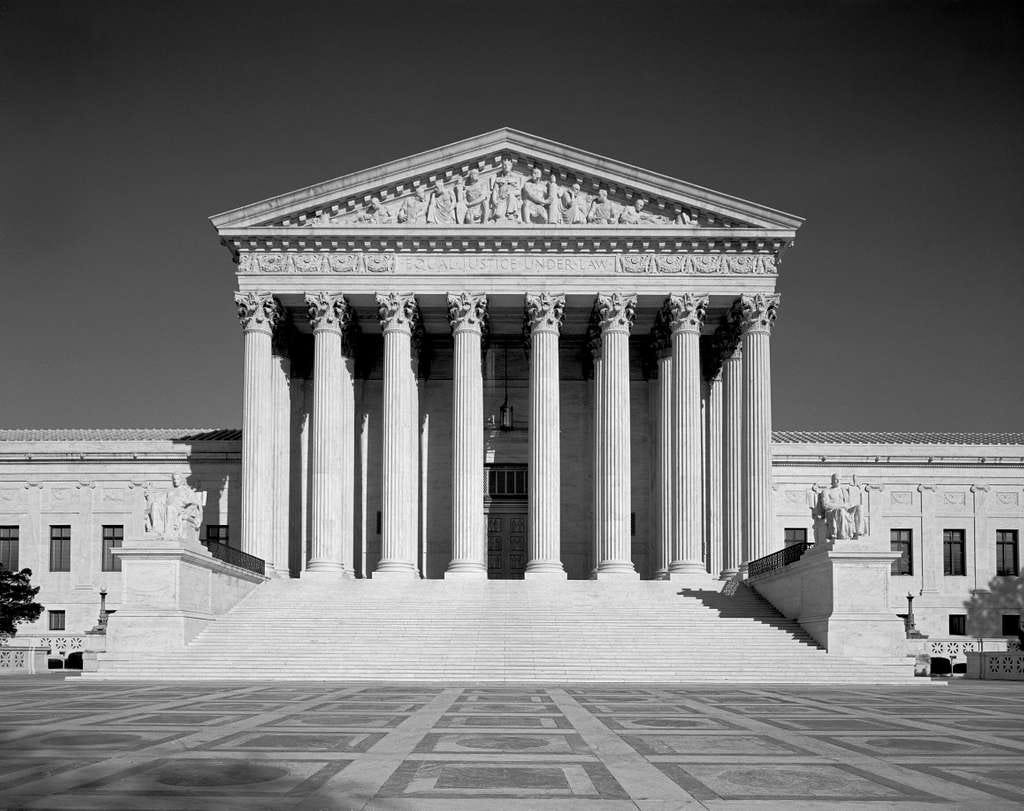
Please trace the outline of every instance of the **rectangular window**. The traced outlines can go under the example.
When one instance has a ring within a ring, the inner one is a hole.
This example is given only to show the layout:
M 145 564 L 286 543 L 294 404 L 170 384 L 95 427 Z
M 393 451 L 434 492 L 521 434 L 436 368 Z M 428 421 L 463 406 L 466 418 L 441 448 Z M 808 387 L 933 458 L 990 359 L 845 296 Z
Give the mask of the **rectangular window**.
M 121 571 L 121 562 L 120 558 L 112 554 L 112 550 L 121 548 L 123 542 L 124 532 L 123 525 L 102 525 L 102 571 Z
M 965 576 L 965 530 L 943 530 L 944 576 Z
M 912 529 L 890 529 L 890 551 L 900 553 L 901 557 L 892 561 L 891 568 L 891 575 L 913 575 Z
M 0 567 L 4 567 L 15 572 L 19 569 L 19 536 L 20 530 L 19 526 L 0 526 Z
M 1018 530 L 998 530 L 996 542 L 996 576 L 1017 576 L 1019 572 L 1019 557 Z
M 71 527 L 67 525 L 50 525 L 50 562 L 49 571 L 54 572 L 70 572 L 71 554 L 70 546 L 71 542 Z
M 1001 627 L 1001 635 L 1006 636 L 1017 636 L 1020 628 L 1020 614 L 1004 614 L 1001 618 L 1002 622 Z
M 216 542 L 227 545 L 229 542 L 229 529 L 228 525 L 208 524 L 206 527 L 206 540 Z
M 807 539 L 807 532 L 806 528 L 784 528 L 784 538 L 785 546 L 789 546 L 800 543 L 806 543 Z
M 527 466 L 508 466 L 506 467 L 488 467 L 487 472 L 487 495 L 493 498 L 522 498 L 527 496 Z
M 949 614 L 949 636 L 966 636 L 966 614 Z
M 64 610 L 52 610 L 48 612 L 49 630 L 54 631 L 62 631 L 66 629 L 65 612 Z

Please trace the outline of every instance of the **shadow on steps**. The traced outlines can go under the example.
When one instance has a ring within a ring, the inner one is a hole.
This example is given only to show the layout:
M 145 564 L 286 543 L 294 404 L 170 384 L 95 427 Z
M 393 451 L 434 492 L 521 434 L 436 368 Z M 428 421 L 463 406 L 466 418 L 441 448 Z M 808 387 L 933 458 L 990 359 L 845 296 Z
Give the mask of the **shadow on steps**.
M 821 648 L 797 621 L 786 618 L 766 600 L 741 582 L 733 580 L 722 591 L 690 588 L 682 588 L 677 594 L 698 600 L 706 607 L 715 611 L 723 618 L 746 618 L 785 632 L 796 640 Z

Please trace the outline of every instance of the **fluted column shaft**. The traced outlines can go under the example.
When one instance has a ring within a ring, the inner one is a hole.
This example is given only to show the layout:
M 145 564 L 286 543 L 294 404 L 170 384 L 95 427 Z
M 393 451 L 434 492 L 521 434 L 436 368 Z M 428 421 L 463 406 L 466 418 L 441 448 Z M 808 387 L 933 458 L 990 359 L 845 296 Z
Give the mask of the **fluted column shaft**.
M 272 407 L 270 396 L 271 376 L 272 333 L 282 314 L 282 307 L 270 293 L 247 292 L 234 295 L 243 331 L 242 479 L 240 545 L 243 551 L 266 560 L 271 555 L 270 536 L 274 492 L 272 474 L 274 443 L 266 439 L 273 436 Z
M 528 533 L 529 557 L 525 574 L 525 579 L 546 578 L 566 579 L 566 574 L 560 558 L 560 506 L 561 502 L 560 459 L 559 335 L 565 304 L 565 297 L 546 294 L 529 295 L 525 298 L 530 346 L 530 403 L 528 501 Z
M 267 562 L 279 576 L 287 577 L 289 573 L 289 543 L 290 539 L 289 522 L 291 490 L 290 486 L 291 460 L 291 437 L 290 360 L 282 351 L 272 356 L 271 371 L 271 401 L 273 428 L 273 491 L 272 526 L 269 557 Z
M 674 465 L 672 495 L 672 559 L 669 566 L 670 578 L 705 574 L 702 558 L 703 527 L 703 470 L 701 444 L 701 377 L 699 341 L 708 302 L 707 297 L 688 294 L 670 296 L 666 304 L 671 332 L 673 364 L 672 387 L 672 454 Z
M 487 579 L 486 539 L 483 514 L 483 387 L 481 367 L 481 338 L 487 303 L 486 295 L 461 294 L 448 296 L 449 317 L 454 341 L 452 427 L 452 557 L 445 574 L 445 578 L 464 577 Z
M 351 392 L 351 382 L 343 355 L 343 334 L 351 315 L 343 296 L 327 293 L 307 294 L 306 301 L 314 336 L 313 394 L 310 446 L 311 467 L 310 474 L 310 555 L 307 565 L 308 572 L 346 574 L 345 546 L 352 550 L 352 472 L 351 397 L 343 397 L 345 383 Z M 346 434 L 346 410 L 349 420 Z
M 705 506 L 707 545 L 707 553 L 706 570 L 713 575 L 719 576 L 723 551 L 723 483 L 722 479 L 723 463 L 723 393 L 721 369 L 718 369 L 708 381 L 706 390 L 705 411 Z
M 603 508 L 603 449 L 603 365 L 601 355 L 601 345 L 600 332 L 591 343 L 591 351 L 593 362 L 592 400 L 593 404 L 592 464 L 593 468 L 593 497 L 592 520 L 594 536 L 593 543 L 593 566 L 590 577 L 596 577 L 601 557 L 601 551 L 604 545 L 604 526 L 602 522 Z
M 723 497 L 723 546 L 721 579 L 728 579 L 735 575 L 744 559 L 743 551 L 743 508 L 742 377 L 743 373 L 742 350 L 737 346 L 732 353 L 724 357 L 722 363 L 722 446 L 723 450 L 722 467 Z
M 418 504 L 417 481 L 418 453 L 412 452 L 416 441 L 418 402 L 412 370 L 412 334 L 418 314 L 415 298 L 411 295 L 391 294 L 377 296 L 384 341 L 384 362 L 382 436 L 383 451 L 382 478 L 382 556 L 374 573 L 375 578 L 398 577 L 416 577 L 417 523 L 416 517 Z
M 635 315 L 636 296 L 599 295 L 597 305 L 602 342 L 601 399 L 601 442 L 600 519 L 602 531 L 598 577 L 638 577 L 631 558 L 631 493 L 629 335 Z
M 779 295 L 758 295 L 740 297 L 743 361 L 743 430 L 745 495 L 744 500 L 744 526 L 747 561 L 760 558 L 783 546 L 782 538 L 774 542 L 772 536 L 773 515 L 772 488 L 770 332 L 777 315 Z
M 670 337 L 665 324 L 663 329 L 658 329 L 654 341 L 654 349 L 657 360 L 657 375 L 654 432 L 655 464 L 654 508 L 655 512 L 654 578 L 660 580 L 669 579 L 669 565 L 672 559 L 672 499 L 673 487 L 672 424 L 672 382 L 673 364 Z

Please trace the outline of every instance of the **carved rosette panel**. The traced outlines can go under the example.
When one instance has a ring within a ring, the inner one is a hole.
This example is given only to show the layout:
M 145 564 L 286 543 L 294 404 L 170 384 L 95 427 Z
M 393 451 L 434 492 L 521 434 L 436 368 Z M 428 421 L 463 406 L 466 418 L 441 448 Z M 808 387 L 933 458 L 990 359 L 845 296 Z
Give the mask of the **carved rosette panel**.
M 565 300 L 565 295 L 554 295 L 542 292 L 537 294 L 527 293 L 525 297 L 525 331 L 527 335 L 537 332 L 560 332 L 564 316 Z
M 474 294 L 464 292 L 455 294 L 448 294 L 447 298 L 449 321 L 453 333 L 461 331 L 473 331 L 482 332 L 487 315 L 487 298 L 485 294 Z
M 597 323 L 601 334 L 614 331 L 630 333 L 635 319 L 637 300 L 637 295 L 625 295 L 618 293 L 599 294 L 596 303 Z
M 741 329 L 744 334 L 757 332 L 769 333 L 776 320 L 781 297 L 779 294 L 756 294 L 740 296 L 738 311 Z
M 351 321 L 352 311 L 350 306 L 342 294 L 337 294 L 324 291 L 313 293 L 306 293 L 305 298 L 308 317 L 314 332 L 323 330 L 342 331 L 347 329 Z
M 668 325 L 672 333 L 685 332 L 700 333 L 706 317 L 710 297 L 687 293 L 669 295 L 665 305 Z
M 282 319 L 284 311 L 279 301 L 269 292 L 249 292 L 235 293 L 234 300 L 238 310 L 238 315 L 244 331 L 255 330 L 271 332 Z
M 402 294 L 391 292 L 384 294 L 377 293 L 378 313 L 381 327 L 384 332 L 396 330 L 405 331 L 411 334 L 417 332 L 420 316 L 418 304 L 413 294 Z

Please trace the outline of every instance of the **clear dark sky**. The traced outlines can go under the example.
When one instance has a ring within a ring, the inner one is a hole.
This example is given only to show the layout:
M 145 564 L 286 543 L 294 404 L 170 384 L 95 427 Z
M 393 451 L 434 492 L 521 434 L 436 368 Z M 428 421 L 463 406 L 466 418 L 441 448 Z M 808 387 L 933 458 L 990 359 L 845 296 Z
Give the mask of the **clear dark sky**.
M 3 282 L 0 427 L 239 426 L 241 396 L 241 334 L 232 304 L 233 266 L 206 219 L 214 213 L 502 126 L 511 126 L 803 216 L 807 220 L 781 270 L 782 310 L 773 339 L 775 428 L 868 430 L 1024 430 L 1021 314 L 1024 310 L 1024 4 L 988 2 L 492 2 L 112 3 L 0 0 L 0 270 Z

